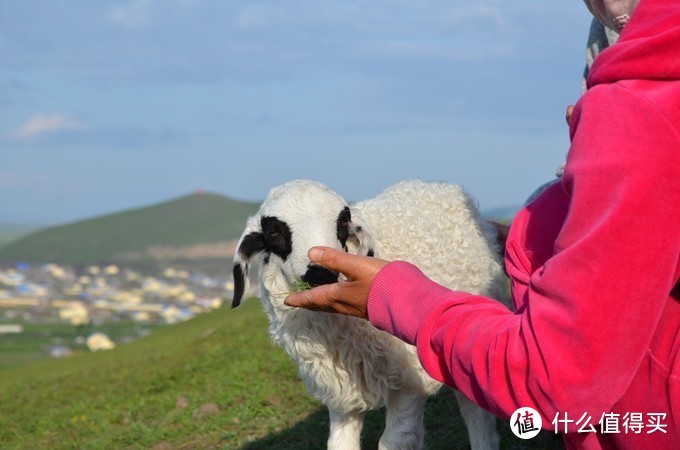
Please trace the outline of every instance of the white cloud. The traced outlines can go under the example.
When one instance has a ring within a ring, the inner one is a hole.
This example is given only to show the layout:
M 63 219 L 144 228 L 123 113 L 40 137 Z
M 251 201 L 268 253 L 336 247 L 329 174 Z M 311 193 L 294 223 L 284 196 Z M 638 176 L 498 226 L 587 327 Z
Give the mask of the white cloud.
M 252 5 L 248 4 L 243 7 L 237 14 L 235 21 L 235 26 L 239 29 L 253 31 L 255 30 L 266 29 L 273 21 L 284 18 L 279 10 L 274 7 L 256 4 Z
M 132 0 L 125 4 L 116 6 L 110 10 L 110 18 L 116 23 L 126 27 L 140 29 L 147 26 L 151 17 L 151 12 L 154 1 L 152 0 Z
M 34 137 L 47 133 L 52 133 L 61 131 L 78 130 L 83 130 L 88 128 L 87 124 L 79 120 L 60 114 L 37 114 L 32 117 L 22 126 L 11 134 L 12 137 L 22 139 Z

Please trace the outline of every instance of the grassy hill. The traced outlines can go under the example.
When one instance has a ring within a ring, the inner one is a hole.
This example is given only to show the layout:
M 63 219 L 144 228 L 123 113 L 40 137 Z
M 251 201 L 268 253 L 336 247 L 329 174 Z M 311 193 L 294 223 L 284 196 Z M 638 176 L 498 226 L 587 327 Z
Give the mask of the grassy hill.
M 33 224 L 18 224 L 0 223 L 0 248 L 25 236 L 42 228 L 42 226 Z
M 327 413 L 322 405 L 308 397 L 292 363 L 281 349 L 273 347 L 266 331 L 267 321 L 258 302 L 252 298 L 237 310 L 222 309 L 180 324 L 161 328 L 149 336 L 111 351 L 83 354 L 66 359 L 48 360 L 0 371 L 0 449 L 48 448 L 53 449 L 87 448 L 92 449 L 258 449 L 277 450 L 325 448 L 328 424 Z M 428 401 L 426 419 L 428 448 L 432 450 L 468 448 L 466 432 L 450 389 Z M 560 439 L 548 431 L 532 441 L 520 441 L 511 434 L 507 423 L 499 421 L 498 428 L 502 437 L 501 449 L 561 448 Z M 381 413 L 375 412 L 368 415 L 363 437 L 364 449 L 375 449 L 384 423 Z
M 258 204 L 241 202 L 219 195 L 203 193 L 190 195 L 157 205 L 116 213 L 65 225 L 51 227 L 26 236 L 0 249 L 0 260 L 8 261 L 51 262 L 69 264 L 92 264 L 149 258 L 147 250 L 151 248 L 172 248 L 229 241 L 239 237 L 247 217 L 257 210 Z

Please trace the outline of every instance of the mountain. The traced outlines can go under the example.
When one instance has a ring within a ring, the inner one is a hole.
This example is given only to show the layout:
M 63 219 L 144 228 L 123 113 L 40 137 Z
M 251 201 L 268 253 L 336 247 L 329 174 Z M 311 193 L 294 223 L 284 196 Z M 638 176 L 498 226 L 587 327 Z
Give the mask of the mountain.
M 33 224 L 9 223 L 0 223 L 0 248 L 23 237 L 44 227 L 43 225 Z
M 243 230 L 247 217 L 255 213 L 259 207 L 258 203 L 242 202 L 214 193 L 194 193 L 160 204 L 119 212 L 69 224 L 44 228 L 13 240 L 3 246 L 0 239 L 0 262 L 24 262 L 82 265 L 112 263 L 143 269 L 155 269 L 167 263 L 204 268 L 219 267 L 222 272 L 233 255 L 235 242 Z M 510 221 L 520 207 L 509 207 L 485 211 L 484 216 L 495 220 Z
M 258 211 L 258 204 L 238 201 L 220 195 L 208 193 L 195 193 L 156 205 L 115 213 L 64 225 L 50 227 L 25 236 L 0 248 L 0 261 L 52 262 L 63 264 L 98 264 L 112 262 L 147 262 L 157 260 L 165 260 L 214 258 L 223 255 L 225 259 L 231 257 L 229 245 L 240 236 L 248 216 Z

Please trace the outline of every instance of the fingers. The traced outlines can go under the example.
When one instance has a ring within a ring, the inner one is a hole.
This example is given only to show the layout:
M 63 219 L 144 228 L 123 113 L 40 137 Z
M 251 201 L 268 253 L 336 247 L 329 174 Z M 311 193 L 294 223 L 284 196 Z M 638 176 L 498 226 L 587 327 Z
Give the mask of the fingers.
M 283 301 L 287 306 L 300 307 L 313 310 L 339 313 L 358 317 L 367 318 L 367 304 L 370 285 L 377 274 L 388 262 L 380 259 L 349 254 L 341 251 L 325 247 L 313 247 L 308 254 L 311 261 L 336 272 L 343 274 L 346 278 L 340 281 L 290 295 Z
M 382 267 L 388 263 L 387 261 L 371 257 L 355 255 L 327 247 L 313 247 L 309 250 L 308 255 L 311 261 L 333 271 L 341 273 L 349 279 L 356 279 L 368 276 L 373 277 Z
M 307 308 L 308 309 L 323 311 L 330 311 L 330 306 L 335 297 L 332 290 L 336 283 L 332 284 L 323 285 L 312 289 L 302 291 L 292 294 L 285 298 L 284 302 L 287 306 Z
M 315 288 L 290 295 L 283 301 L 287 306 L 304 308 L 316 311 L 338 313 L 363 318 L 367 318 L 367 311 L 365 298 L 367 294 L 357 293 L 356 283 L 346 281 L 342 281 L 337 283 L 319 286 Z
M 333 271 L 342 273 L 350 279 L 351 275 L 361 270 L 361 264 L 360 257 L 356 255 L 352 255 L 342 251 L 326 247 L 314 247 L 309 250 L 308 255 L 311 261 Z

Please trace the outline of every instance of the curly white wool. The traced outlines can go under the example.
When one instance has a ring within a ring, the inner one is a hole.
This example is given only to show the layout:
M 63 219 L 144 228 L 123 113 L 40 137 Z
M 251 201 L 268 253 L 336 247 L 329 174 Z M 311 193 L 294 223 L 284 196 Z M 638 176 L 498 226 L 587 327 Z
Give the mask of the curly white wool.
M 251 217 L 237 246 L 234 270 L 235 284 L 240 286 L 235 294 L 234 305 L 238 305 L 246 287 L 249 259 L 260 252 L 260 298 L 269 317 L 271 339 L 285 349 L 298 366 L 300 376 L 311 395 L 322 401 L 329 409 L 331 427 L 328 448 L 358 450 L 364 411 L 386 406 L 386 427 L 379 445 L 380 449 L 422 448 L 424 432 L 422 417 L 426 399 L 440 388 L 440 384 L 425 373 L 413 347 L 357 318 L 290 308 L 283 304 L 284 299 L 293 289 L 294 281 L 303 277 L 310 266 L 307 251 L 312 246 L 321 245 L 344 249 L 355 254 L 371 254 L 389 260 L 401 259 L 415 264 L 432 279 L 450 288 L 506 300 L 505 283 L 494 230 L 480 215 L 475 202 L 457 185 L 408 181 L 396 184 L 377 197 L 351 206 L 347 242 L 340 242 L 339 213 L 350 206 L 343 198 L 319 182 L 295 180 L 273 189 L 255 216 Z M 472 449 L 497 448 L 498 442 L 494 417 L 458 394 L 459 405 L 469 432 Z M 262 223 L 277 220 L 282 231 L 289 230 L 288 240 L 280 249 L 270 249 Z

